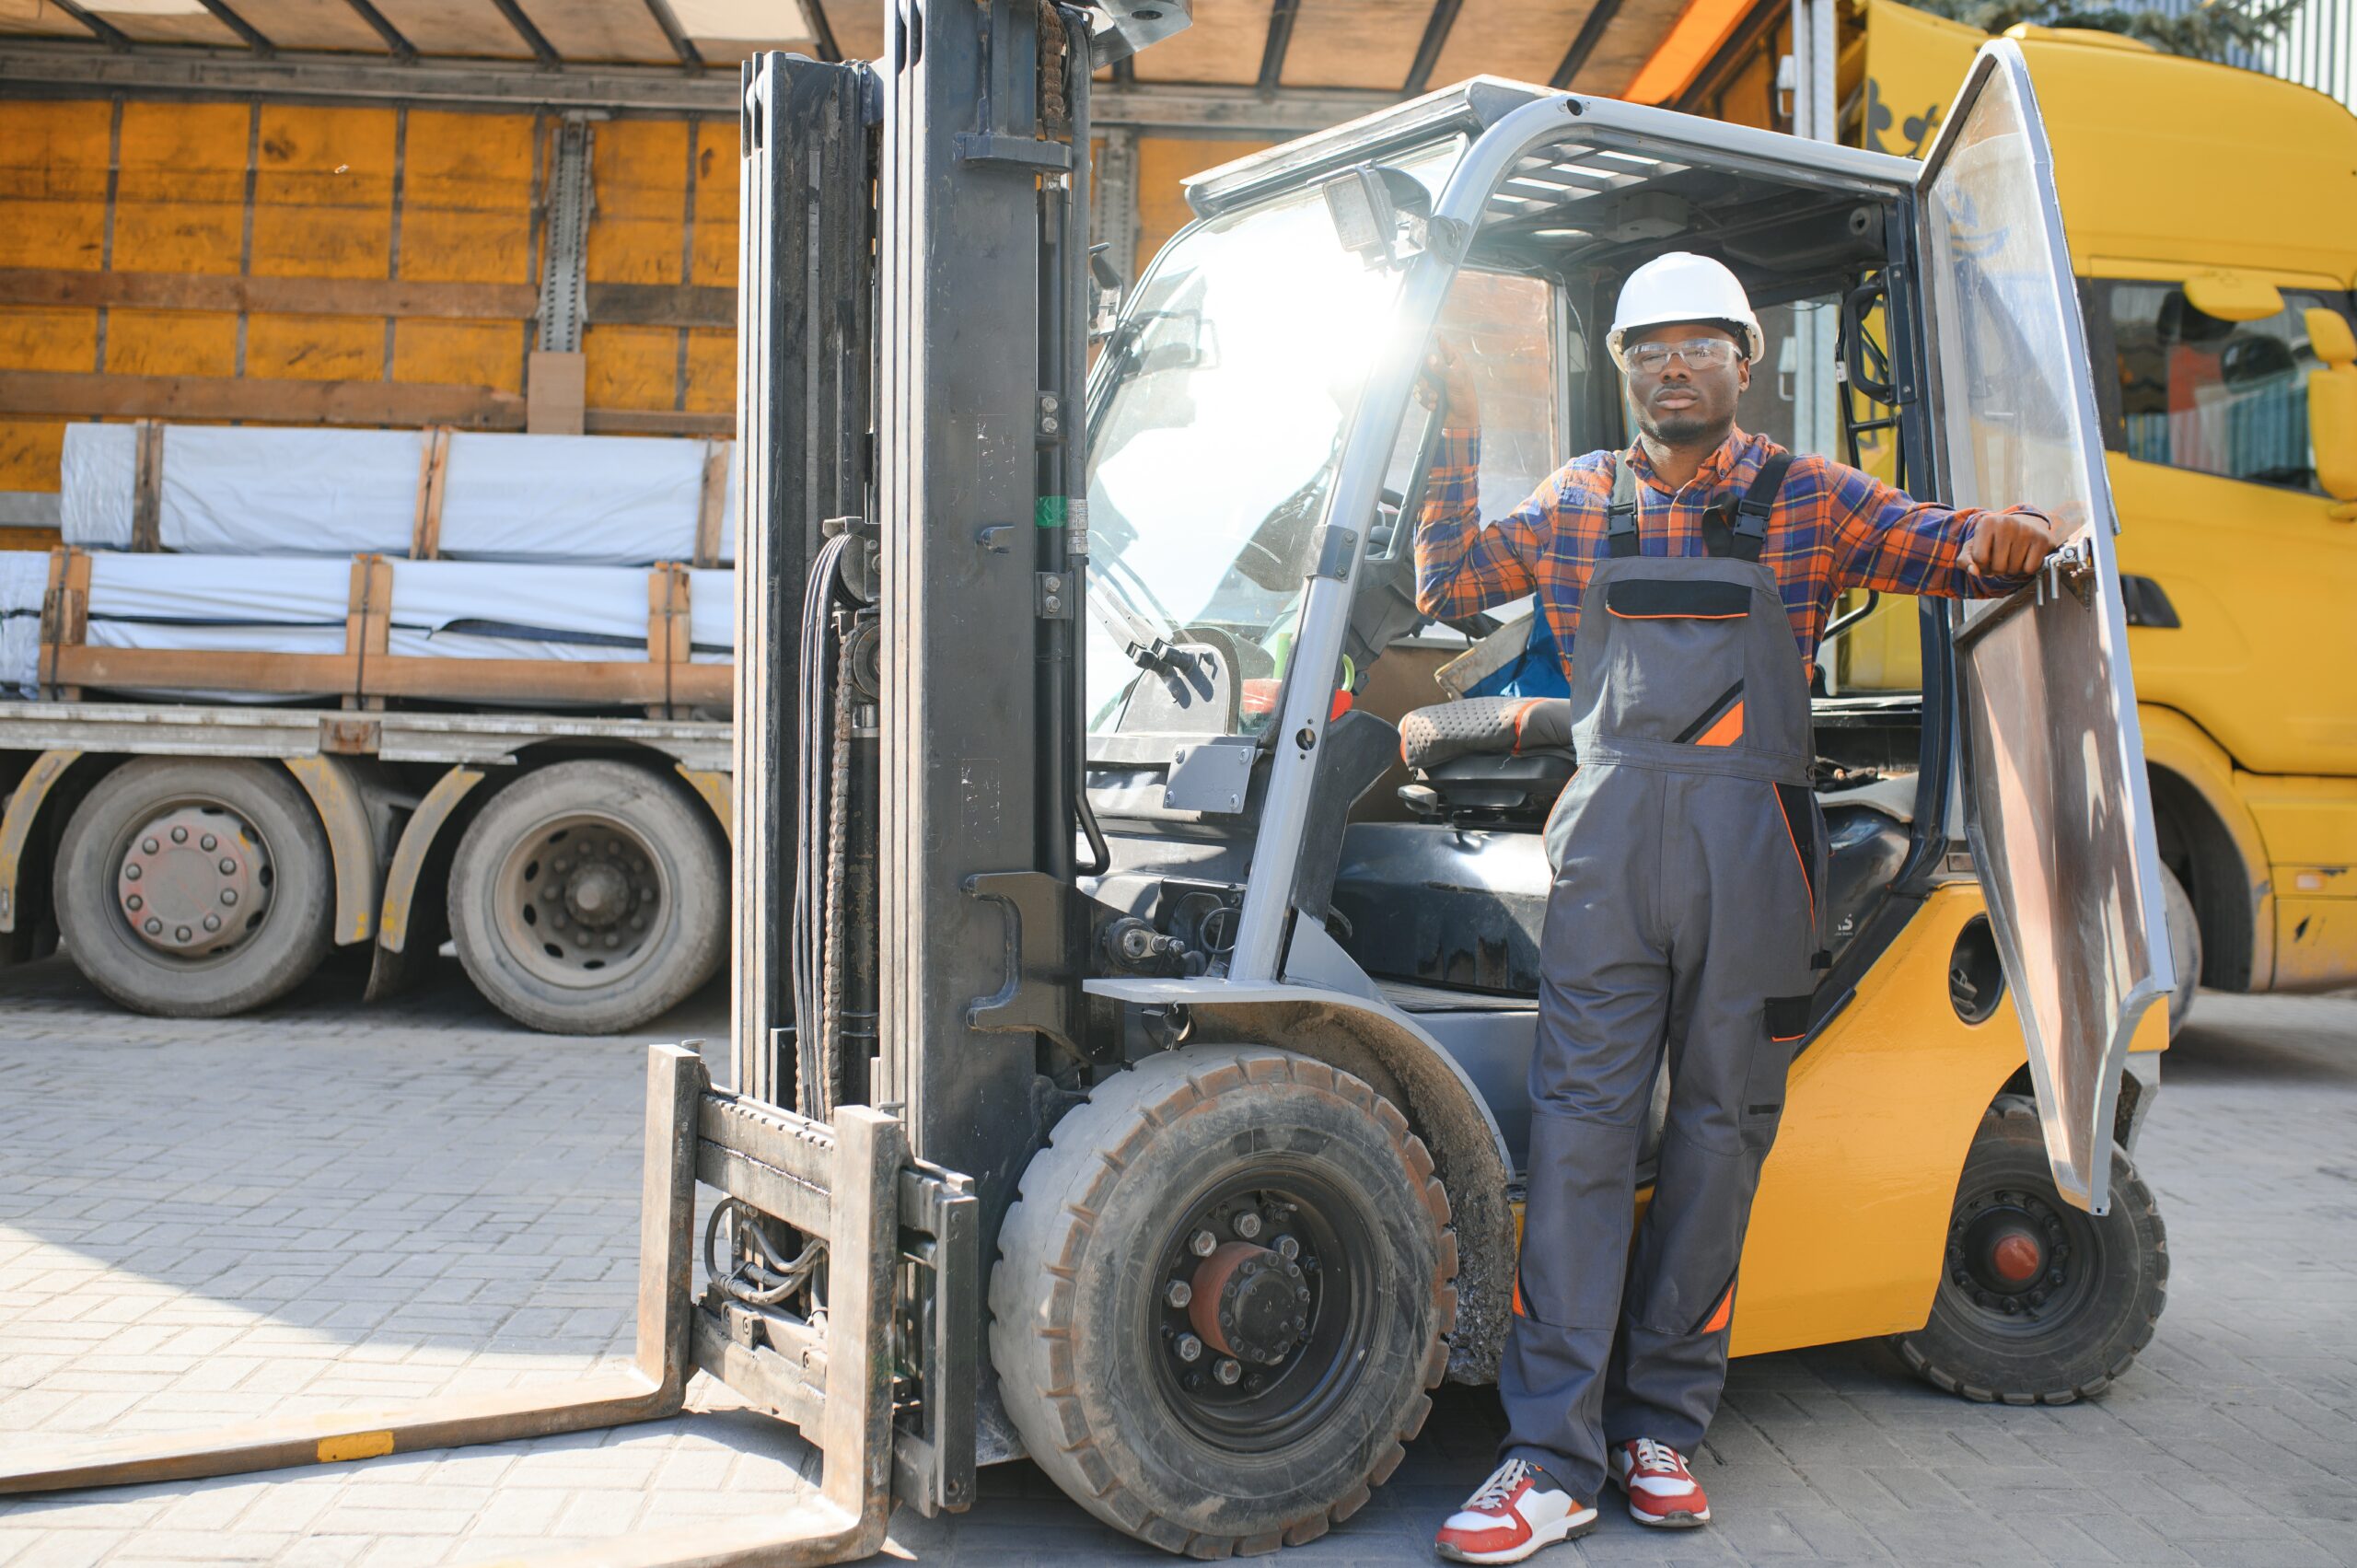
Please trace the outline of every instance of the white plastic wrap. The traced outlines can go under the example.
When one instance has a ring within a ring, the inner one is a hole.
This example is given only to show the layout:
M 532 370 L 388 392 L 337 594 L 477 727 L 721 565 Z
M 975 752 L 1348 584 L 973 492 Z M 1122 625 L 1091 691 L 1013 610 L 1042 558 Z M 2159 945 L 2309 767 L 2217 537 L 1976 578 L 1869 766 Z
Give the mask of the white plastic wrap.
M 157 540 L 166 552 L 219 555 L 406 555 L 412 547 L 426 436 L 424 432 L 303 428 L 168 426 L 164 436 Z M 693 557 L 708 442 L 615 436 L 554 436 L 460 432 L 450 437 L 436 552 L 452 560 L 641 565 Z M 63 542 L 87 549 L 129 549 L 138 435 L 134 425 L 75 424 L 65 431 L 61 517 Z M 730 441 L 730 475 L 720 559 L 734 560 L 735 454 Z
M 47 552 L 0 552 L 0 688 L 29 698 L 37 694 L 41 619 L 50 560 Z

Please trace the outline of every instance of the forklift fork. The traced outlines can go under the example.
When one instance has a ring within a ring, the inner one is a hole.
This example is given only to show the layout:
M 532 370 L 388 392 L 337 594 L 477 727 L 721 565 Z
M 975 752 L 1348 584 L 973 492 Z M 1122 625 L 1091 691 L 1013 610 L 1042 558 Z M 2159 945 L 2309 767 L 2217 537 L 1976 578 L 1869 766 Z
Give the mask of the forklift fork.
M 972 1497 L 972 1368 L 949 1330 L 974 1288 L 977 1202 L 967 1179 L 912 1162 L 900 1123 L 865 1107 L 840 1107 L 832 1125 L 713 1087 L 694 1050 L 656 1045 L 649 1054 L 634 1364 L 564 1385 L 428 1400 L 405 1410 L 274 1418 L 205 1433 L 104 1442 L 0 1470 L 0 1495 L 180 1481 L 536 1437 L 668 1418 L 682 1411 L 688 1378 L 699 1369 L 801 1429 L 824 1457 L 819 1493 L 785 1512 L 629 1536 L 535 1557 L 536 1562 L 617 1568 L 834 1563 L 869 1555 L 883 1545 L 897 1468 L 902 1493 L 925 1512 L 963 1506 Z M 770 1307 L 749 1311 L 714 1287 L 702 1303 L 691 1298 L 695 1189 L 699 1181 L 828 1247 L 827 1311 L 805 1319 Z M 904 1341 L 925 1397 L 912 1402 L 923 1429 L 895 1426 L 896 1338 Z

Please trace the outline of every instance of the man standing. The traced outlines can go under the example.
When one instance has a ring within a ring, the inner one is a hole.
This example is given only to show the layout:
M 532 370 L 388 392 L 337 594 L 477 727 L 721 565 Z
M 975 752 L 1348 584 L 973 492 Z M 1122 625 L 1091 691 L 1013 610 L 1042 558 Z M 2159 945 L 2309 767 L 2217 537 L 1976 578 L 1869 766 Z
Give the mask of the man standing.
M 1577 770 L 1546 825 L 1556 876 L 1543 933 L 1526 1228 L 1500 1388 L 1509 1424 L 1499 1468 L 1437 1534 L 1439 1553 L 1460 1562 L 1510 1562 L 1592 1528 L 1608 1476 L 1645 1526 L 1699 1527 L 1711 1512 L 1684 1457 L 1701 1440 L 1722 1394 L 1744 1230 L 1816 977 L 1825 841 L 1814 796 L 1808 670 L 1836 595 L 1852 586 L 1949 598 L 2005 593 L 2036 570 L 2058 541 L 2042 515 L 1922 505 L 1864 473 L 1735 429 L 1736 404 L 1765 344 L 1742 286 L 1717 261 L 1674 251 L 1629 276 L 1607 341 L 1637 417 L 1636 446 L 1576 459 L 1503 521 L 1481 525 L 1475 490 L 1479 423 L 1469 366 L 1444 344 L 1428 366 L 1427 394 L 1443 401 L 1444 436 L 1416 540 L 1419 606 L 1449 619 L 1534 593 L 1567 662 Z M 1672 1084 L 1653 1199 L 1631 1249 L 1635 1167 L 1665 1050 Z

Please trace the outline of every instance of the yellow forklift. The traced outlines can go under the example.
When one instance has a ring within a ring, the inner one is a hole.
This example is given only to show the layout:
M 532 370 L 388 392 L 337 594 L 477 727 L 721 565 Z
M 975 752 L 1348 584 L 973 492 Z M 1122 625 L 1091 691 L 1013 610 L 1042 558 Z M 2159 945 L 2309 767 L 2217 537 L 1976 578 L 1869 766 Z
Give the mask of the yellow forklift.
M 2000 602 L 1921 608 L 1923 689 L 1818 703 L 1828 948 L 1743 1262 L 1738 1353 L 1887 1333 L 1924 1376 L 1973 1398 L 2061 1403 L 2102 1388 L 2150 1339 L 2167 1272 L 2160 1218 L 2126 1154 L 2155 1087 L 2170 972 L 2095 406 L 2035 99 L 2014 44 L 1990 45 L 1922 164 L 1515 83 L 1474 80 L 1211 172 L 1190 187 L 1197 217 L 1115 309 L 1086 249 L 1090 71 L 1186 22 L 1170 0 L 898 6 L 884 60 L 842 67 L 770 54 L 746 67 L 740 426 L 748 459 L 740 596 L 733 1086 L 713 1088 L 692 1052 L 657 1047 L 650 1065 L 637 1365 L 585 1386 L 59 1453 L 0 1478 L 0 1493 L 152 1481 L 526 1436 L 672 1414 L 699 1370 L 796 1425 L 825 1451 L 824 1491 L 801 1510 L 566 1553 L 594 1562 L 824 1562 L 877 1551 L 896 1502 L 928 1513 L 970 1505 L 977 1466 L 1028 1456 L 1098 1518 L 1173 1551 L 1212 1557 L 1310 1540 L 1353 1513 L 1401 1459 L 1439 1382 L 1495 1376 L 1514 1277 L 1546 865 L 1538 826 L 1577 759 L 1458 691 L 1511 626 L 1429 626 L 1414 608 L 1411 534 L 1438 429 L 1413 388 L 1432 332 L 1467 329 L 1527 396 L 1492 400 L 1493 506 L 1572 454 L 1625 439 L 1602 331 L 1625 273 L 1672 245 L 1724 259 L 1762 305 L 1829 299 L 1841 313 L 1842 442 L 1895 441 L 1914 493 L 1977 505 L 2035 499 L 2069 520 L 2069 539 L 2031 586 Z

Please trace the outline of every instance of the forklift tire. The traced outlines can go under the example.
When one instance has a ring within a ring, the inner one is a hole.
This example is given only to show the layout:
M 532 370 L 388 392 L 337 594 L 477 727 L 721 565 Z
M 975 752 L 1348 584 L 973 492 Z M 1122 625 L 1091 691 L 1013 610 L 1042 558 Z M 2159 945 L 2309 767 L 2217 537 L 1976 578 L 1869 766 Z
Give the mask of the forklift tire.
M 2165 1304 L 2169 1262 L 2165 1226 L 2151 1192 L 2122 1147 L 2112 1150 L 2111 1212 L 2097 1217 L 2065 1203 L 2053 1185 L 2036 1104 L 2025 1096 L 2001 1096 L 1985 1115 L 1961 1176 L 1944 1268 L 1926 1327 L 1892 1342 L 1910 1369 L 1945 1390 L 1981 1402 L 2060 1405 L 2099 1393 L 2128 1368 L 2152 1337 Z
M 315 809 L 293 777 L 273 761 L 152 758 L 128 761 L 100 780 L 75 808 L 61 837 L 52 882 L 61 940 L 78 970 L 109 998 L 135 1012 L 171 1017 L 227 1017 L 279 999 L 311 975 L 332 947 L 333 876 L 330 847 Z
M 2173 1041 L 2186 1021 L 2200 983 L 2203 952 L 2199 922 L 2194 905 L 2181 880 L 2165 865 L 2160 869 L 2168 935 L 2177 982 L 2167 1003 L 2168 1034 Z
M 638 1027 L 678 1005 L 710 978 L 722 961 L 727 925 L 729 877 L 720 829 L 686 790 L 647 770 L 617 761 L 588 759 L 554 763 L 517 780 L 493 797 L 468 825 L 450 865 L 447 903 L 451 938 L 470 980 L 500 1010 L 531 1028 L 563 1034 L 610 1034 Z
M 1028 1167 L 1004 1223 L 991 1283 L 991 1349 L 1005 1407 L 1034 1461 L 1068 1494 L 1104 1522 L 1167 1551 L 1208 1559 L 1313 1540 L 1356 1511 L 1396 1468 L 1428 1414 L 1455 1321 L 1457 1250 L 1447 1198 L 1426 1150 L 1398 1110 L 1360 1080 L 1308 1057 L 1256 1046 L 1203 1046 L 1157 1056 L 1106 1080 L 1063 1118 Z

